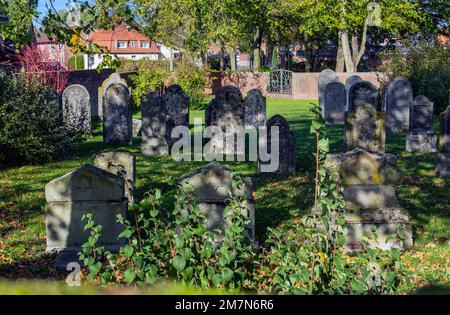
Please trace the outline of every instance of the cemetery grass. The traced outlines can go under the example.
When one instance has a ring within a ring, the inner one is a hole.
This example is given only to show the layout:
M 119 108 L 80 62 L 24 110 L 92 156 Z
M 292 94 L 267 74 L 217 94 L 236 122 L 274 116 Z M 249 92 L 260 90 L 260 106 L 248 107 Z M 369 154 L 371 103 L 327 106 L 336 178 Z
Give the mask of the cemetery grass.
M 73 154 L 61 161 L 38 166 L 25 166 L 0 170 L 0 278 L 5 280 L 26 279 L 54 280 L 62 282 L 65 274 L 54 270 L 52 265 L 54 256 L 43 253 L 45 246 L 45 203 L 44 188 L 46 183 L 84 164 L 92 163 L 95 155 L 101 151 L 120 150 L 129 150 L 137 155 L 137 195 L 142 196 L 145 192 L 158 187 L 168 196 L 166 206 L 170 208 L 177 179 L 193 170 L 203 167 L 207 162 L 173 162 L 170 157 L 143 157 L 140 153 L 140 138 L 135 138 L 133 147 L 104 147 L 102 142 L 101 125 L 96 121 L 93 136 L 82 140 L 76 143 Z M 441 179 L 435 176 L 433 154 L 413 154 L 404 152 L 405 142 L 405 135 L 388 135 L 388 152 L 399 154 L 399 166 L 404 173 L 403 184 L 397 189 L 400 202 L 410 215 L 414 230 L 415 247 L 402 255 L 403 262 L 411 276 L 412 281 L 401 285 L 398 293 L 412 292 L 421 288 L 432 288 L 445 289 L 450 287 L 450 181 Z M 268 118 L 276 114 L 281 114 L 287 119 L 296 136 L 297 164 L 297 175 L 289 177 L 265 174 L 257 175 L 257 163 L 223 162 L 238 173 L 246 174 L 252 178 L 255 188 L 256 210 L 256 224 L 258 241 L 263 242 L 268 228 L 278 226 L 289 229 L 292 223 L 310 210 L 313 203 L 313 194 L 314 162 L 312 154 L 315 146 L 314 139 L 309 133 L 312 116 L 310 110 L 313 106 L 313 102 L 287 99 L 268 99 L 267 108 Z M 343 145 L 343 126 L 329 126 L 328 130 L 332 152 L 341 152 Z M 195 117 L 204 117 L 203 111 L 191 111 L 191 124 Z M 438 132 L 438 122 L 435 118 L 435 128 Z M 0 291 L 5 283 L 0 281 Z M 135 117 L 139 117 L 140 113 L 135 113 Z

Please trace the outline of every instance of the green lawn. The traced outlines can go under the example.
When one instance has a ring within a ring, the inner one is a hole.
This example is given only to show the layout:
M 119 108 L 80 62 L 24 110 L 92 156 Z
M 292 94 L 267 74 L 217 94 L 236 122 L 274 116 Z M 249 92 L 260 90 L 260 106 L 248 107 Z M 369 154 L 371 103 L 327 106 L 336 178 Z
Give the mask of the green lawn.
M 175 182 L 183 175 L 206 164 L 199 162 L 189 162 L 175 163 L 170 157 L 156 158 L 143 157 L 140 153 L 140 140 L 135 138 L 133 147 L 104 147 L 102 143 L 101 128 L 97 125 L 93 136 L 77 144 L 75 153 L 64 160 L 39 166 L 27 166 L 0 170 L 0 278 L 60 279 L 62 275 L 57 273 L 52 267 L 52 257 L 42 253 L 45 248 L 45 207 L 44 185 L 52 179 L 62 175 L 85 163 L 92 163 L 94 155 L 103 150 L 127 149 L 138 155 L 137 164 L 138 172 L 137 186 L 139 195 L 152 188 L 158 187 L 164 192 L 173 192 Z M 405 146 L 405 135 L 388 136 L 388 152 L 399 154 L 399 165 L 404 173 L 403 183 L 398 189 L 399 198 L 402 205 L 411 216 L 414 229 L 415 248 L 403 255 L 404 261 L 413 275 L 413 283 L 403 286 L 402 291 L 409 291 L 414 288 L 433 284 L 443 286 L 450 286 L 450 245 L 448 244 L 450 235 L 450 181 L 435 177 L 434 166 L 434 158 L 432 154 L 413 155 L 403 151 Z M 313 102 L 287 99 L 268 99 L 267 110 L 268 118 L 276 114 L 281 114 L 287 119 L 296 136 L 297 160 L 297 176 L 283 177 L 272 175 L 258 175 L 256 163 L 224 163 L 234 170 L 252 177 L 255 187 L 257 236 L 263 241 L 267 227 L 285 224 L 288 229 L 290 219 L 300 216 L 311 208 L 313 200 L 313 180 L 314 166 L 312 154 L 315 140 L 309 135 L 310 122 L 312 117 L 310 112 Z M 328 127 L 333 152 L 341 152 L 343 145 L 343 126 Z M 203 111 L 191 111 L 191 123 L 195 117 L 203 117 Z M 439 127 L 436 120 L 436 132 Z

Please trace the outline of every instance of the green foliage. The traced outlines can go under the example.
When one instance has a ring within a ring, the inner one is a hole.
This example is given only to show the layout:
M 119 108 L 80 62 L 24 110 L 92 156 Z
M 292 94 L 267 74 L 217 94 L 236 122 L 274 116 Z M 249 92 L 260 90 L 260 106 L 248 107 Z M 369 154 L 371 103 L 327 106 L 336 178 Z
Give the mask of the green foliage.
M 36 5 L 37 7 L 37 1 L 33 0 L 12 0 L 8 1 L 4 0 L 0 0 L 0 14 L 5 14 L 8 18 L 8 22 L 5 24 L 0 24 L 0 38 L 5 38 L 14 41 L 16 48 L 20 48 L 31 42 L 30 32 L 33 18 L 37 16 Z
M 84 69 L 84 60 L 83 55 L 74 55 L 69 58 L 68 65 L 69 69 L 81 70 Z
M 190 100 L 190 105 L 191 109 L 201 109 L 203 102 L 205 97 L 204 92 L 207 85 L 206 76 L 206 71 L 199 68 L 191 63 L 185 61 L 177 62 L 175 69 L 174 74 L 175 75 L 174 82 L 182 87 L 183 91 L 189 96 Z
M 0 72 L 0 165 L 10 164 L 41 163 L 48 161 L 52 161 L 62 157 L 70 150 L 71 144 L 71 140 L 61 118 L 61 114 L 58 109 L 51 106 L 46 103 L 43 92 L 36 95 L 36 91 L 32 88 L 33 82 L 27 82 L 20 79 L 18 75 L 12 75 L 4 72 Z
M 448 96 L 450 84 L 450 43 L 443 45 L 436 44 L 432 45 L 427 45 L 423 44 L 416 46 L 409 46 L 406 54 L 400 49 L 384 53 L 383 57 L 386 61 L 381 70 L 390 74 L 390 79 L 399 76 L 404 76 L 410 80 L 415 95 L 424 95 L 434 102 L 434 108 L 436 113 L 440 113 L 446 109 L 448 105 Z
M 244 227 L 248 222 L 243 207 L 243 200 L 239 197 L 231 197 L 224 213 L 228 226 L 224 230 L 208 231 L 205 214 L 199 209 L 197 202 L 189 191 L 178 191 L 173 211 L 163 210 L 161 191 L 155 190 L 153 194 L 149 194 L 139 204 L 133 205 L 131 210 L 134 217 L 134 224 L 119 215 L 118 222 L 124 226 L 124 230 L 119 237 L 127 239 L 127 245 L 121 247 L 119 254 L 112 254 L 101 247 L 95 247 L 103 228 L 93 222 L 92 215 L 86 215 L 87 223 L 84 230 L 90 230 L 90 237 L 82 247 L 82 251 L 79 256 L 89 271 L 86 280 L 90 282 L 97 279 L 102 285 L 112 282 L 122 284 L 153 284 L 164 279 L 175 279 L 187 284 L 203 288 L 213 287 L 234 290 L 242 287 L 249 270 L 247 266 L 252 260 L 252 252 L 247 238 L 243 234 Z M 242 181 L 236 175 L 234 185 L 241 185 Z

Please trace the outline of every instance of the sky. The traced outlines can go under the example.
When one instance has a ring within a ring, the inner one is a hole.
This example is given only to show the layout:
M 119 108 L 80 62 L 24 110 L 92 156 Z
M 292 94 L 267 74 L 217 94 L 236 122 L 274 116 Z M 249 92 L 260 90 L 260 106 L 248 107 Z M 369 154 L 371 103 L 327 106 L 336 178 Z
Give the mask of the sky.
M 46 14 L 48 10 L 47 7 L 47 4 L 49 8 L 50 6 L 50 0 L 38 0 L 38 10 L 40 14 L 40 16 L 39 20 L 41 20 Z M 53 4 L 57 11 L 58 10 L 64 8 L 67 6 L 67 0 L 53 0 Z

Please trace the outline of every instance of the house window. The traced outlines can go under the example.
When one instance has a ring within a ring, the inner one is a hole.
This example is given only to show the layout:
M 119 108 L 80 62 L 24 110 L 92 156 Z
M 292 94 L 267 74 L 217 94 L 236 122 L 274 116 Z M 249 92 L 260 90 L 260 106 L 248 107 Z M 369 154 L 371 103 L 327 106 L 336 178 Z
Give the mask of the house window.
M 135 48 L 136 46 L 136 41 L 130 41 L 129 44 L 130 49 L 131 48 Z
M 141 44 L 141 48 L 148 49 L 150 46 L 149 42 L 146 41 L 142 41 Z
M 125 41 L 118 41 L 117 44 L 117 48 L 120 49 L 126 49 L 127 47 L 127 42 Z

